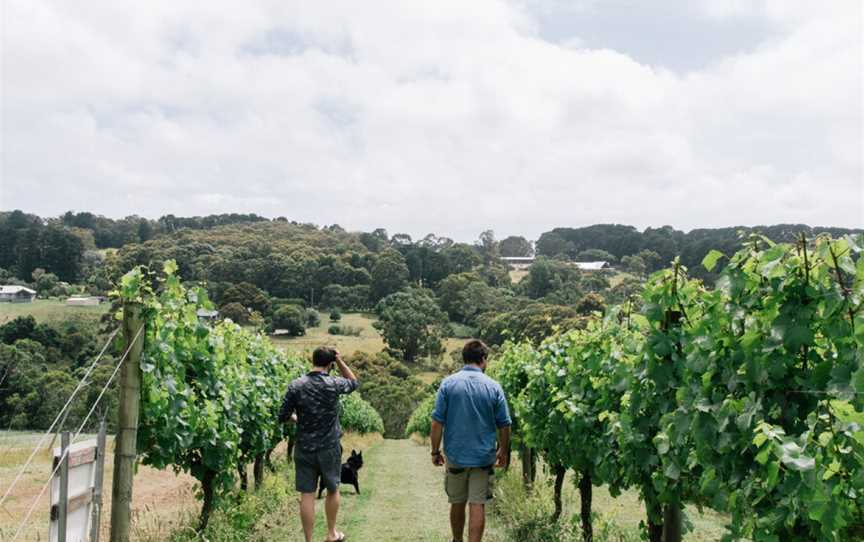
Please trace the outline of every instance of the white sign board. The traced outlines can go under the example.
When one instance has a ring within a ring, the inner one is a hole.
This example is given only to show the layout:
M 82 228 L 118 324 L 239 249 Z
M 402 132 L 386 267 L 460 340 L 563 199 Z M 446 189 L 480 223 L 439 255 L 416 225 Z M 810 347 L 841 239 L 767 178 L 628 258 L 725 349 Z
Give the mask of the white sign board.
M 87 542 L 89 537 L 97 453 L 97 440 L 91 440 L 70 445 L 68 454 L 69 462 L 67 517 L 66 542 Z M 52 480 L 51 495 L 51 511 L 49 535 L 49 542 L 58 542 L 58 528 L 60 493 L 60 481 L 61 469 L 56 469 L 56 473 Z M 54 448 L 54 469 L 59 463 L 62 453 L 60 448 Z

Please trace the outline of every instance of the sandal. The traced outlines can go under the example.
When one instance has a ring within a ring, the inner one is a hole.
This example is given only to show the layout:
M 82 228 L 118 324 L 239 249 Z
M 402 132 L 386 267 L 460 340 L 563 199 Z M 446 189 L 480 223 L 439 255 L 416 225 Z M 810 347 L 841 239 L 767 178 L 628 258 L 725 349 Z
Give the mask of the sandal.
M 338 536 L 339 537 L 333 540 L 325 540 L 325 542 L 343 542 L 347 540 L 347 536 L 343 533 L 337 532 Z

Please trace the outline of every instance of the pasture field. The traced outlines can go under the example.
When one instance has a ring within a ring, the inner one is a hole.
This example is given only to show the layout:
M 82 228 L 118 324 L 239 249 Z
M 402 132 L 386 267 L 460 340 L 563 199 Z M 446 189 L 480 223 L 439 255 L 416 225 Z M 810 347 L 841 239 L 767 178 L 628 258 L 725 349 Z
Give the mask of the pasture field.
M 307 328 L 304 337 L 271 336 L 271 340 L 279 347 L 289 351 L 307 353 L 322 345 L 335 347 L 345 356 L 350 356 L 358 352 L 373 354 L 380 352 L 385 348 L 385 344 L 379 332 L 372 326 L 376 319 L 374 315 L 366 313 L 344 313 L 338 325 L 349 326 L 362 330 L 360 336 L 330 335 L 327 330 L 332 325 L 326 312 L 321 312 L 321 322 L 318 326 Z M 448 354 L 461 349 L 465 340 L 450 337 L 444 340 L 444 345 Z
M 375 320 L 374 316 L 363 313 L 344 313 L 338 325 L 355 327 L 361 330 L 360 336 L 329 335 L 327 331 L 331 324 L 326 312 L 322 312 L 320 325 L 306 329 L 306 335 L 299 337 L 276 336 L 270 337 L 276 345 L 286 350 L 298 352 L 310 352 L 318 346 L 325 345 L 335 347 L 345 356 L 349 356 L 357 352 L 376 353 L 384 349 L 385 345 L 379 333 L 372 325 Z
M 518 270 L 512 269 L 509 272 L 510 279 L 513 284 L 517 284 L 523 280 L 528 274 L 528 270 L 522 269 Z
M 38 299 L 31 303 L 0 303 L 0 325 L 21 316 L 32 315 L 39 323 L 56 322 L 82 317 L 96 319 L 107 313 L 110 307 L 110 303 L 103 303 L 99 306 L 87 307 L 74 307 L 66 306 L 65 302 L 57 299 Z

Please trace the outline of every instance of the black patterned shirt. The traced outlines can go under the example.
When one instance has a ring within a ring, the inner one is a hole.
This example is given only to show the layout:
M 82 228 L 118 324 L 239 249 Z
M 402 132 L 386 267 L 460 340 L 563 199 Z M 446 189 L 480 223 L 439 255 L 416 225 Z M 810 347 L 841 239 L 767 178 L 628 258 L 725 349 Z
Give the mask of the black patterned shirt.
M 312 452 L 336 446 L 340 440 L 342 433 L 339 417 L 340 409 L 339 396 L 353 392 L 358 386 L 358 381 L 332 376 L 325 372 L 313 371 L 291 382 L 285 395 L 280 413 L 280 421 L 285 422 L 296 412 L 298 431 L 296 445 L 303 451 Z

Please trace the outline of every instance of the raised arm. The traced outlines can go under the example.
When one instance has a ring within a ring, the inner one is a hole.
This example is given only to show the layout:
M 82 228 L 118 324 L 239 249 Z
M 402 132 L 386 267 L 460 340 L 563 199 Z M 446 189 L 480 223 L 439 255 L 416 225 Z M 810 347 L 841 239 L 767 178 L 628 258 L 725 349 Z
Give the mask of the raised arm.
M 347 365 L 344 361 L 340 353 L 336 350 L 336 363 L 339 370 L 343 378 L 356 382 L 357 379 L 353 372 Z

